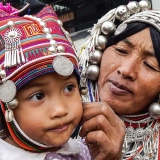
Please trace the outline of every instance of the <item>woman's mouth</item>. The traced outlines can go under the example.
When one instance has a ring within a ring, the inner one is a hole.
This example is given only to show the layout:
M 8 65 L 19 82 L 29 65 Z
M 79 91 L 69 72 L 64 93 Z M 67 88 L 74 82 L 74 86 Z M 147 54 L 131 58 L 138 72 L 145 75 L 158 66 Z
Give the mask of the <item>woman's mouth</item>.
M 125 86 L 121 84 L 120 85 L 117 81 L 109 80 L 109 81 L 108 85 L 109 83 L 109 88 L 112 93 L 118 95 L 125 95 L 129 93 L 133 94 L 132 93 L 132 91 Z

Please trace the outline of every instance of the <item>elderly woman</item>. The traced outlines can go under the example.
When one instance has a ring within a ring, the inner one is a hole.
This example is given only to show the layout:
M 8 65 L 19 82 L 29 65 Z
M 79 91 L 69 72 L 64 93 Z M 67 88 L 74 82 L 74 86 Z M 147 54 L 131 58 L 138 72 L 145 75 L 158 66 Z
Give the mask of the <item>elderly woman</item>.
M 97 160 L 116 160 L 121 159 L 130 160 L 134 159 L 135 160 L 155 160 L 160 159 L 160 153 L 159 148 L 160 142 L 159 138 L 160 132 L 160 121 L 159 123 L 160 115 L 160 50 L 160 11 L 150 10 L 151 6 L 150 2 L 146 0 L 141 0 L 140 2 L 132 1 L 126 6 L 120 6 L 117 8 L 112 10 L 102 17 L 89 33 L 91 33 L 83 47 L 80 55 L 81 75 L 81 90 L 84 102 L 95 102 L 93 103 L 84 103 L 84 115 L 82 121 L 83 126 L 80 135 L 85 137 L 91 152 L 94 153 L 94 158 Z

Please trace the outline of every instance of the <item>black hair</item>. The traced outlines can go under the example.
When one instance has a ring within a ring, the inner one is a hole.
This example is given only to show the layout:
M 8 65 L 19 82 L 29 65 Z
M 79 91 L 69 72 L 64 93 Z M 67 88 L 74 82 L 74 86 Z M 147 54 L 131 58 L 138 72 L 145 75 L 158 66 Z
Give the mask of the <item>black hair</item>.
M 117 35 L 111 36 L 112 37 L 108 38 L 108 42 L 107 47 L 108 47 L 112 45 L 117 43 L 122 40 L 125 39 L 125 38 L 137 33 L 138 32 L 139 32 L 146 28 L 149 28 L 150 30 L 151 37 L 153 46 L 155 53 L 155 55 L 158 61 L 160 67 L 160 33 L 156 28 L 149 24 L 140 22 L 133 22 L 135 23 L 131 23 L 127 24 L 127 28 L 121 33 Z

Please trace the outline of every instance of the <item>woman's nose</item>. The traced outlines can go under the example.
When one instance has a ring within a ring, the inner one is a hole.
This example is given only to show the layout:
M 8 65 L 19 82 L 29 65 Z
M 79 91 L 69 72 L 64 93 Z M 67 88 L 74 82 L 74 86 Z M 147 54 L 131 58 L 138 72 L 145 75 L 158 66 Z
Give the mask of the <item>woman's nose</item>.
M 117 73 L 123 77 L 125 79 L 129 79 L 127 80 L 133 81 L 135 80 L 137 76 L 138 66 L 138 60 L 134 58 L 130 57 L 131 58 L 128 58 L 121 62 L 121 65 L 118 67 L 117 72 Z

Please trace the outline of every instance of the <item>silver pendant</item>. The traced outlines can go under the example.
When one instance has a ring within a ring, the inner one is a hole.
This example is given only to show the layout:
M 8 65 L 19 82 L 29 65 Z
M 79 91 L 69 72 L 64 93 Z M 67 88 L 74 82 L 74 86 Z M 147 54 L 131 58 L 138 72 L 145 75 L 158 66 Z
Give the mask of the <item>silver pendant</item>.
M 7 82 L 2 82 L 4 83 L 0 85 L 0 98 L 2 101 L 7 103 L 8 102 L 9 102 L 15 97 L 16 93 L 16 86 L 14 82 L 10 80 L 5 81 Z
M 68 76 L 72 74 L 74 69 L 73 63 L 67 58 L 64 56 L 59 56 L 55 57 L 52 63 L 54 70 L 59 74 L 63 76 Z

